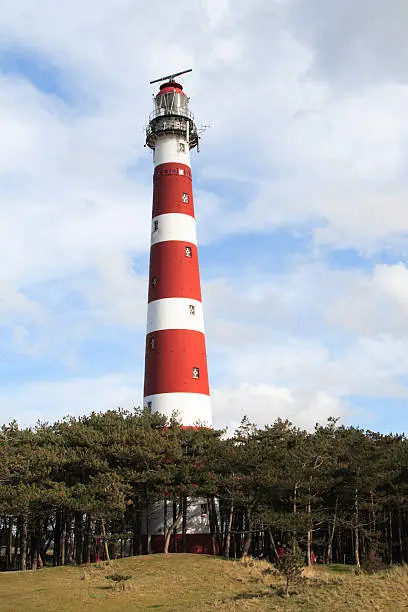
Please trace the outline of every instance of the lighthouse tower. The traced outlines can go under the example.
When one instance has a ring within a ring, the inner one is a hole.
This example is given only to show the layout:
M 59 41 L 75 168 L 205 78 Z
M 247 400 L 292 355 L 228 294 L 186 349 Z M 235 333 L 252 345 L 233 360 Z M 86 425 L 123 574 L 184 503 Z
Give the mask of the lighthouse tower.
M 153 151 L 154 166 L 152 219 L 145 363 L 144 405 L 169 417 L 175 414 L 184 426 L 201 425 L 212 425 L 203 316 L 190 159 L 190 150 L 198 146 L 198 136 L 194 118 L 189 109 L 189 99 L 183 91 L 182 86 L 173 79 L 183 72 L 158 79 L 152 83 L 163 81 L 155 98 L 146 133 L 146 143 Z

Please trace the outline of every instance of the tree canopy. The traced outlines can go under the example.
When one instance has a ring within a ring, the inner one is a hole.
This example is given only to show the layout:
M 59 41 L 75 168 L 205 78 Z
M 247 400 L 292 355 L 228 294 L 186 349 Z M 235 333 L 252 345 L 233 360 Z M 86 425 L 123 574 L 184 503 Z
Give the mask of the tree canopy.
M 171 552 L 177 546 L 171 535 L 179 527 L 186 507 L 192 499 L 205 499 L 208 503 L 214 554 L 237 557 L 247 554 L 260 555 L 276 561 L 295 540 L 309 564 L 316 554 L 319 560 L 360 563 L 374 553 L 389 563 L 408 562 L 408 441 L 404 435 L 385 435 L 339 424 L 334 418 L 309 433 L 279 419 L 271 425 L 259 427 L 245 419 L 233 435 L 202 427 L 184 428 L 178 422 L 146 410 L 126 411 L 119 409 L 78 418 L 68 417 L 55 423 L 39 423 L 33 428 L 21 429 L 15 421 L 0 429 L 0 568 L 8 569 L 40 568 L 43 564 L 86 563 L 107 557 L 150 553 L 148 525 L 143 524 L 152 504 L 168 499 L 173 508 L 173 520 L 166 533 L 164 547 Z M 184 537 L 186 528 L 184 520 L 181 529 Z M 52 549 L 52 560 L 47 552 Z

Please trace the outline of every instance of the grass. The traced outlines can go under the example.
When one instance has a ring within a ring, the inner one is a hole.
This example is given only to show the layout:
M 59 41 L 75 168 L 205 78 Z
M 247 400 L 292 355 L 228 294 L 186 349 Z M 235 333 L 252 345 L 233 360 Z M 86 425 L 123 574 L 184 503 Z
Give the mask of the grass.
M 48 568 L 35 572 L 15 573 L 0 573 L 0 612 L 39 611 L 44 612 L 85 610 L 91 612 L 115 612 L 133 610 L 157 610 L 161 611 L 196 610 L 289 610 L 293 612 L 308 609 L 352 612 L 395 611 L 408 610 L 408 568 L 397 568 L 371 576 L 363 575 L 357 576 L 351 571 L 344 571 L 344 566 L 306 568 L 303 579 L 293 587 L 294 594 L 287 600 L 280 598 L 279 591 L 282 581 L 279 577 L 263 573 L 268 566 L 265 561 L 228 562 L 219 558 L 197 555 L 171 555 L 167 556 L 157 555 L 125 559 L 83 567 L 70 567 Z M 133 576 L 126 583 L 124 590 L 113 589 L 105 576 L 114 573 Z

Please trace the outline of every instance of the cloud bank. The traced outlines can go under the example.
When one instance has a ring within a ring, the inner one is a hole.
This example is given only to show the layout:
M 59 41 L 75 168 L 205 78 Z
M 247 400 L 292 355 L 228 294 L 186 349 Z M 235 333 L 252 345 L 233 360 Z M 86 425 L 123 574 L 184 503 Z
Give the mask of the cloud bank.
M 281 416 L 307 427 L 332 415 L 387 430 L 387 403 L 407 397 L 407 294 L 406 235 L 408 230 L 406 160 L 408 84 L 407 69 L 408 44 L 403 27 L 408 9 L 402 1 L 395 0 L 386 8 L 378 1 L 341 2 L 337 7 L 322 0 L 181 1 L 170 10 L 163 0 L 142 9 L 129 0 L 35 2 L 5 0 L 0 19 L 0 326 L 0 421 L 16 418 L 26 423 L 120 405 L 129 406 L 141 403 L 147 267 L 151 198 L 151 158 L 144 146 L 143 128 L 151 106 L 149 80 L 173 70 L 194 67 L 185 83 L 197 120 L 210 125 L 203 136 L 200 156 L 193 158 L 210 369 L 216 425 L 234 425 L 244 413 L 262 423 Z M 166 14 L 165 27 L 157 27 L 159 15 Z M 362 411 L 359 398 L 374 409 Z

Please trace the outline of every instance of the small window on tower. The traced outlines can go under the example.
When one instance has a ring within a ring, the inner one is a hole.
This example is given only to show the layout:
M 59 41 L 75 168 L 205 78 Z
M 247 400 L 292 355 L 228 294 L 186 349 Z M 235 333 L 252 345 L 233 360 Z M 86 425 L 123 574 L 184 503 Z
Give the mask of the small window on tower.
M 190 304 L 189 307 L 189 314 L 191 315 L 195 315 L 195 305 Z
M 192 375 L 194 379 L 199 379 L 199 368 L 197 367 L 193 367 L 192 371 Z
M 185 144 L 181 142 L 179 144 L 179 151 L 181 152 L 185 152 Z
M 149 341 L 149 345 L 152 350 L 155 348 L 155 341 L 154 337 L 151 337 Z
M 172 174 L 176 174 L 177 173 L 177 169 L 172 169 L 171 172 Z
M 153 288 L 156 288 L 158 281 L 157 277 L 153 277 L 152 280 L 152 284 Z
M 158 229 L 159 224 L 158 220 L 154 220 L 153 223 L 153 230 L 155 233 Z
M 179 175 L 184 175 L 184 169 L 179 168 L 178 171 Z
M 168 174 L 169 173 L 168 169 L 165 169 L 164 172 L 164 174 Z
M 150 401 L 146 403 L 148 404 L 147 405 L 148 409 L 152 409 L 152 402 Z
M 185 248 L 185 256 L 189 258 L 193 257 L 192 256 L 192 251 L 191 247 L 187 246 Z
M 189 201 L 189 197 L 187 193 L 183 193 L 182 196 L 182 202 L 184 203 L 188 203 Z

